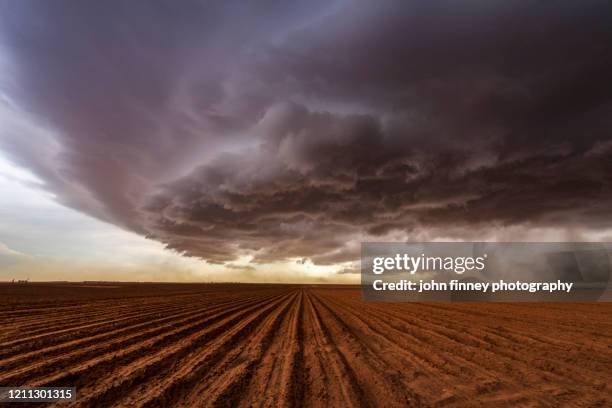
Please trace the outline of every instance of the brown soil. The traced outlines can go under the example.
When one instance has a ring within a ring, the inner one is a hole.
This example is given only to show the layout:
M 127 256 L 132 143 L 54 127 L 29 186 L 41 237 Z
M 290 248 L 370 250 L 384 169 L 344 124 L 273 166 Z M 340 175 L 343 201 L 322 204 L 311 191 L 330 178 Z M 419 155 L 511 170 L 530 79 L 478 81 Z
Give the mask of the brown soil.
M 612 406 L 612 303 L 572 304 L 426 303 L 369 303 L 362 301 L 357 287 L 338 286 L 147 284 L 58 284 L 0 285 L 0 386 L 76 386 L 78 398 L 73 406 L 185 406 L 385 406 L 536 406 Z

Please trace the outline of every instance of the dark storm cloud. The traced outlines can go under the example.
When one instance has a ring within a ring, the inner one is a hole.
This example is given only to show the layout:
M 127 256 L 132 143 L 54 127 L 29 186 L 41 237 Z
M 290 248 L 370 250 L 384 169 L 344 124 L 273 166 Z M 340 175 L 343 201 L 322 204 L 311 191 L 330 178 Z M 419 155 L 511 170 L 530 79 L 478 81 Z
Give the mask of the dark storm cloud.
M 311 2 L 191 2 L 187 3 L 137 2 L 73 4 L 26 1 L 2 3 L 1 44 L 14 67 L 14 83 L 5 93 L 54 130 L 61 151 L 50 158 L 35 154 L 37 140 L 14 135 L 3 137 L 4 148 L 13 158 L 35 170 L 68 205 L 160 240 L 170 247 L 218 263 L 231 262 L 239 253 L 252 252 L 257 263 L 289 258 L 309 258 L 318 265 L 354 261 L 360 252 L 354 240 L 451 228 L 468 233 L 471 229 L 509 226 L 610 229 L 612 201 L 612 5 L 604 1 L 570 2 L 554 5 L 543 2 L 344 2 L 317 6 Z
M 189 169 L 192 162 L 205 158 L 217 148 L 232 143 L 236 132 L 248 125 L 263 108 L 256 105 L 243 105 L 229 85 L 224 89 L 223 82 L 242 54 L 261 41 L 270 41 L 289 27 L 320 12 L 314 1 L 311 9 L 279 1 L 266 1 L 250 6 L 241 2 L 209 1 L 185 1 L 178 7 L 170 1 L 102 2 L 92 1 L 78 2 L 61 1 L 53 4 L 45 1 L 28 0 L 24 2 L 0 2 L 0 45 L 4 57 L 10 60 L 12 81 L 5 92 L 28 112 L 32 112 L 56 131 L 61 150 L 55 168 L 48 168 L 34 145 L 38 142 L 22 135 L 3 135 L 5 150 L 15 152 L 16 160 L 38 171 L 67 204 L 80 208 L 86 200 L 73 190 L 75 184 L 81 187 L 81 195 L 89 195 L 102 204 L 102 208 L 81 208 L 100 217 L 143 231 L 138 222 L 137 203 L 156 180 L 175 177 Z

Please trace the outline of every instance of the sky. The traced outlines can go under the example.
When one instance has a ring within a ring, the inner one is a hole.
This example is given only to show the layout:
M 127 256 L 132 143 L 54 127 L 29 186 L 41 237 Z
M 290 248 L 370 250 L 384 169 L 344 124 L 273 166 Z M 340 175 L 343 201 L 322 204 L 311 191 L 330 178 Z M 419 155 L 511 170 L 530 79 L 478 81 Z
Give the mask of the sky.
M 560 4 L 538 1 L 260 1 L 90 1 L 0 0 L 0 278 L 88 280 L 357 282 L 361 241 L 612 241 L 612 4 L 608 1 L 571 1 Z
M 2 194 L 0 201 L 0 281 L 27 279 L 34 281 L 67 280 L 76 281 L 91 280 L 182 282 L 271 282 L 326 283 L 330 282 L 351 283 L 355 280 L 349 275 L 334 277 L 337 267 L 318 267 L 310 263 L 280 262 L 267 264 L 264 269 L 257 271 L 249 265 L 249 257 L 243 257 L 225 265 L 211 265 L 199 259 L 181 256 L 177 251 L 165 249 L 163 244 L 61 205 L 53 195 L 45 190 L 44 183 L 31 173 L 10 163 L 6 158 L 0 156 L 0 190 Z

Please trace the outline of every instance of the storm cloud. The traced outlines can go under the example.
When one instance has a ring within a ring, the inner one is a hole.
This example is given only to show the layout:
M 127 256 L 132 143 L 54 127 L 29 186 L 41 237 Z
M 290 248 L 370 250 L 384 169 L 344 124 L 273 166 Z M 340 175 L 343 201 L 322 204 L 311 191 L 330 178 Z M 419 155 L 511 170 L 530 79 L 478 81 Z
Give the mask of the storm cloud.
M 390 2 L 352 1 L 326 2 L 268 1 L 260 2 L 204 1 L 182 2 L 55 2 L 29 1 L 0 1 L 0 57 L 3 100 L 0 148 L 14 161 L 34 171 L 63 204 L 154 239 L 185 254 L 228 265 L 245 253 L 261 264 L 296 257 L 324 266 L 357 260 L 360 240 L 454 237 L 478 240 L 477 232 L 510 226 L 599 231 L 612 229 L 612 4 L 607 1 L 579 1 L 550 4 L 542 1 Z M 23 121 L 36 124 L 36 132 L 24 133 Z

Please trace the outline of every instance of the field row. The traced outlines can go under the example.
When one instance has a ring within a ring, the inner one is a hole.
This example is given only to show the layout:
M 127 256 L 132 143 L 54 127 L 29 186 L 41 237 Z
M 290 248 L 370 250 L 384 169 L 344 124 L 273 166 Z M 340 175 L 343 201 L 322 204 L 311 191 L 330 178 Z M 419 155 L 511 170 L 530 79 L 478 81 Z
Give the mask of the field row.
M 435 406 L 497 405 L 528 406 L 611 406 L 612 367 L 612 308 L 606 304 L 499 304 L 433 303 L 411 304 L 365 303 L 355 288 L 297 287 L 293 286 L 253 287 L 240 290 L 202 286 L 186 291 L 170 291 L 167 295 L 56 301 L 55 306 L 23 302 L 0 310 L 3 331 L 0 336 L 0 386 L 76 386 L 78 398 L 73 406 L 149 406 Z

